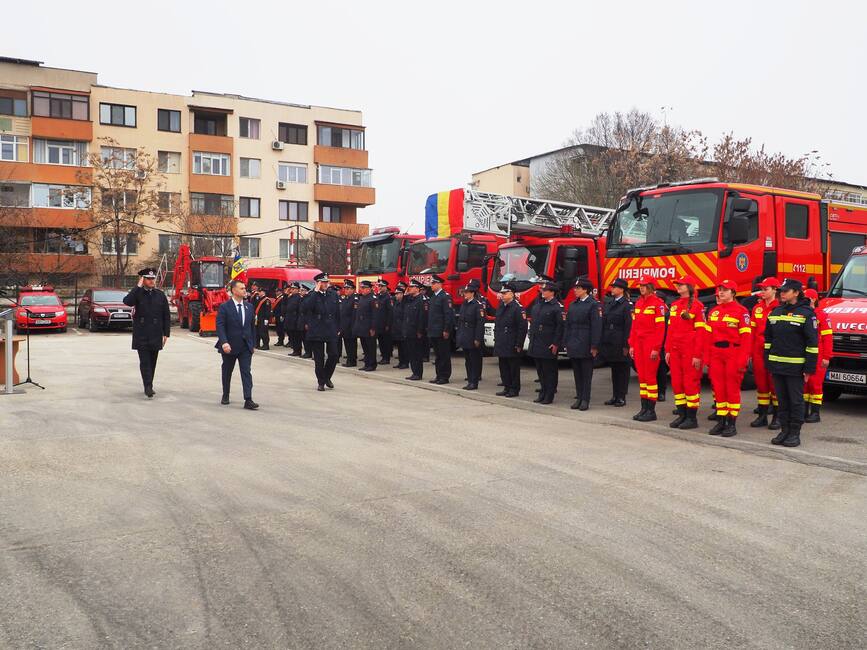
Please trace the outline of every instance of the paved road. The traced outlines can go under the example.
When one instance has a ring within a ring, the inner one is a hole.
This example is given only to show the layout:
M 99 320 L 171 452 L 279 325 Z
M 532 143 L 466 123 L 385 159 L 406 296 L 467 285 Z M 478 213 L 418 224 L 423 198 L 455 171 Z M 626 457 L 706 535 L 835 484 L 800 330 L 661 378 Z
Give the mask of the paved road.
M 315 393 L 310 365 L 262 354 L 254 360 L 258 414 L 219 405 L 218 357 L 209 346 L 180 334 L 173 337 L 158 366 L 157 398 L 150 403 L 141 395 L 134 356 L 124 335 L 39 337 L 34 373 L 50 390 L 5 398 L 0 411 L 0 647 L 181 647 L 457 647 L 864 648 L 867 638 L 867 477 L 679 440 L 594 419 L 545 414 L 339 373 L 335 392 Z

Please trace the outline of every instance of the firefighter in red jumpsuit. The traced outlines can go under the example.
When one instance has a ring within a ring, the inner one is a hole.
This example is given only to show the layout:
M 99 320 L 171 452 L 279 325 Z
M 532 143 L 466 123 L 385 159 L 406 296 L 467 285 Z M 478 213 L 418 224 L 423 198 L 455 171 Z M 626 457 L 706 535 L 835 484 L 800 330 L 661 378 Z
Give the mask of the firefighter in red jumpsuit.
M 736 420 L 741 407 L 741 385 L 751 350 L 751 337 L 750 316 L 746 309 L 735 300 L 737 286 L 734 281 L 726 280 L 719 283 L 717 290 L 718 304 L 708 312 L 707 321 L 709 331 L 705 360 L 708 366 L 719 418 L 709 434 L 729 437 L 737 435 Z
M 806 378 L 804 390 L 805 412 L 805 423 L 815 423 L 820 422 L 820 411 L 823 401 L 823 384 L 826 372 L 829 365 L 833 349 L 833 334 L 828 317 L 824 310 L 818 307 L 818 293 L 813 289 L 803 291 L 815 312 L 818 326 L 818 346 L 819 350 L 815 372 Z
M 629 338 L 629 353 L 636 366 L 640 386 L 641 410 L 633 416 L 634 420 L 644 422 L 657 420 L 655 409 L 658 395 L 657 373 L 660 363 L 660 353 L 665 337 L 665 324 L 666 306 L 663 300 L 655 294 L 655 279 L 648 276 L 641 276 L 639 283 L 640 297 L 634 306 L 632 327 Z
M 759 299 L 752 310 L 750 321 L 752 337 L 752 368 L 756 386 L 758 406 L 758 415 L 749 425 L 754 428 L 765 427 L 775 430 L 780 428 L 777 412 L 777 400 L 771 375 L 765 366 L 764 355 L 765 330 L 768 317 L 774 308 L 778 307 L 777 292 L 780 282 L 774 277 L 767 277 L 759 285 Z M 767 417 L 770 410 L 772 416 L 770 426 Z
M 670 370 L 671 384 L 674 392 L 677 417 L 669 426 L 680 429 L 693 429 L 698 427 L 696 416 L 700 403 L 700 387 L 706 330 L 704 316 L 704 307 L 695 294 L 695 280 L 690 276 L 681 276 L 674 281 L 675 287 L 681 297 L 670 306 L 665 358 Z

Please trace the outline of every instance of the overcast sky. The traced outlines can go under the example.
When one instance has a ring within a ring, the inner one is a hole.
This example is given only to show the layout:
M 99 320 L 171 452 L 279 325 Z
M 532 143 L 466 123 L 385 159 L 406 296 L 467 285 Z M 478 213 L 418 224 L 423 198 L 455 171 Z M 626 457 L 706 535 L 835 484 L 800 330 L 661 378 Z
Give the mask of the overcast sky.
M 583 127 L 599 112 L 638 108 L 660 115 L 664 105 L 670 122 L 701 130 L 714 139 L 727 130 L 793 156 L 818 149 L 837 179 L 867 185 L 867 144 L 865 135 L 867 40 L 867 11 L 859 3 L 825 2 L 580 2 L 532 0 L 521 2 L 327 2 L 182 1 L 102 2 L 44 0 L 7 6 L 0 55 L 40 60 L 47 65 L 96 71 L 102 84 L 188 94 L 193 89 L 363 110 L 378 202 L 358 216 L 373 225 L 397 225 L 422 233 L 424 198 L 432 192 L 465 186 L 473 172 L 559 147 L 576 128 Z

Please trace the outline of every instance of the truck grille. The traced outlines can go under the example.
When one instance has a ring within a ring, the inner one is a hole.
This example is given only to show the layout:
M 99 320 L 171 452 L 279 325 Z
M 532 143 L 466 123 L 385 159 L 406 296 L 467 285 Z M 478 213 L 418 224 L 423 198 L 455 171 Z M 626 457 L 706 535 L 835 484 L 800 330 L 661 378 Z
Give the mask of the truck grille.
M 834 352 L 861 354 L 867 354 L 867 336 L 860 335 L 840 334 L 833 334 L 833 348 Z

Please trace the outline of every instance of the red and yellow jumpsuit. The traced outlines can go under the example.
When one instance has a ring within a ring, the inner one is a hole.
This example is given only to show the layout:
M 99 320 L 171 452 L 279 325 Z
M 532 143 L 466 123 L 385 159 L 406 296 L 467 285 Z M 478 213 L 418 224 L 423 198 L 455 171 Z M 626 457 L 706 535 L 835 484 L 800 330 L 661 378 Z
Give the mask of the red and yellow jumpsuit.
M 763 413 L 771 406 L 777 407 L 777 400 L 771 375 L 765 366 L 764 353 L 765 330 L 767 323 L 767 317 L 779 304 L 775 298 L 770 304 L 761 299 L 753 308 L 750 321 L 752 337 L 752 368 L 755 379 L 758 405 L 764 408 Z
M 831 359 L 833 348 L 833 333 L 827 315 L 823 309 L 817 308 L 815 312 L 818 324 L 819 351 L 816 366 L 816 371 L 806 379 L 804 390 L 804 400 L 806 404 L 821 406 L 823 402 L 823 386 L 826 370 L 822 364 L 823 359 Z
M 751 337 L 750 316 L 746 309 L 736 301 L 715 305 L 708 313 L 707 326 L 709 332 L 705 357 L 714 394 L 718 416 L 737 418 L 741 407 L 741 384 L 751 350 L 750 341 Z
M 640 386 L 640 399 L 656 402 L 658 398 L 658 385 L 657 374 L 660 361 L 659 356 L 665 337 L 665 320 L 666 306 L 663 300 L 654 294 L 638 298 L 633 311 L 633 320 L 629 340 L 629 346 L 634 349 L 634 359 Z M 652 351 L 657 353 L 657 359 L 651 359 Z
M 696 298 L 689 306 L 689 298 L 683 297 L 674 302 L 670 307 L 668 329 L 666 341 L 666 350 L 670 355 L 669 364 L 672 388 L 675 394 L 675 405 L 685 407 L 691 410 L 698 410 L 700 403 L 700 395 L 701 367 L 695 369 L 692 362 L 694 358 L 704 359 L 706 333 L 704 315 L 704 306 Z

